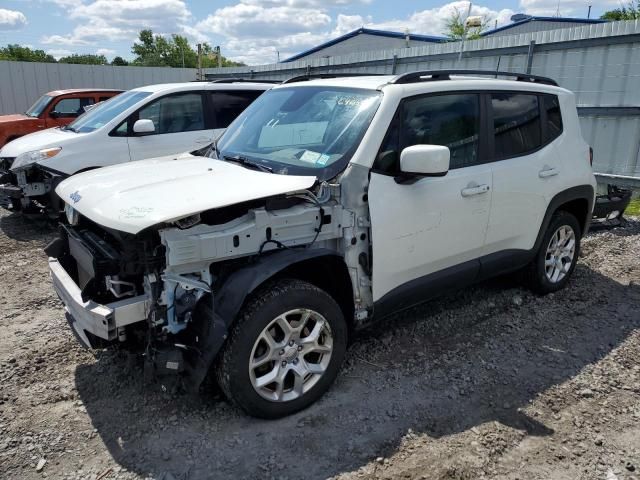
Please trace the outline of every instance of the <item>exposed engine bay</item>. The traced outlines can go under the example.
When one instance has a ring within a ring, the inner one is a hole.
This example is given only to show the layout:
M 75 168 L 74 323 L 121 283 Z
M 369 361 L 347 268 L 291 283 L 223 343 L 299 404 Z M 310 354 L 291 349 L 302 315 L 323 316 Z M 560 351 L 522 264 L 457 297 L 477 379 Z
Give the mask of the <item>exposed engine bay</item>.
M 85 311 L 105 307 L 111 310 L 102 320 L 106 329 L 92 332 L 88 321 L 83 325 L 83 312 L 77 311 L 67 316 L 81 342 L 90 348 L 118 346 L 134 353 L 144 353 L 147 367 L 155 374 L 180 374 L 192 388 L 197 388 L 226 337 L 228 328 L 251 288 L 252 282 L 263 274 L 267 279 L 286 256 L 312 258 L 321 254 L 343 255 L 346 250 L 353 250 L 349 274 L 352 285 L 370 286 L 367 269 L 368 261 L 363 262 L 362 255 L 369 255 L 368 221 L 359 221 L 355 212 L 345 209 L 340 200 L 340 185 L 323 184 L 314 190 L 251 201 L 223 208 L 206 211 L 147 229 L 135 235 L 105 228 L 80 215 L 66 215 L 72 225 L 61 225 L 60 236 L 45 249 L 60 265 L 78 287 Z M 360 306 L 359 318 L 366 317 L 371 294 L 369 289 L 354 288 L 352 295 Z M 365 233 L 367 242 L 354 241 Z

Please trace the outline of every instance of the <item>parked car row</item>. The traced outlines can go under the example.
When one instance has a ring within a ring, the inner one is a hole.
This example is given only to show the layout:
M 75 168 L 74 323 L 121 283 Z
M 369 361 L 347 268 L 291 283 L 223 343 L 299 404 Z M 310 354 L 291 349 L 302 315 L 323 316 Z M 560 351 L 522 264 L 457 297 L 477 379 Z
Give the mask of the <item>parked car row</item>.
M 54 190 L 62 179 L 80 172 L 110 165 L 163 155 L 176 154 L 201 148 L 211 143 L 245 107 L 273 84 L 266 83 L 192 83 L 150 85 L 128 91 L 87 111 L 84 115 L 77 115 L 83 105 L 104 99 L 96 94 L 82 92 L 73 97 L 64 97 L 42 112 L 47 122 L 52 113 L 61 109 L 60 104 L 74 100 L 78 107 L 75 120 L 59 128 L 48 129 L 18 138 L 5 145 L 0 151 L 0 196 L 5 196 L 14 210 L 37 211 L 46 210 L 52 217 L 57 217 L 61 209 L 61 203 Z M 52 95 L 45 95 L 30 110 L 36 111 Z
M 46 248 L 52 280 L 75 336 L 87 348 L 117 347 L 145 355 L 146 365 L 162 379 L 172 378 L 196 391 L 211 370 L 228 399 L 252 415 L 273 419 L 303 409 L 317 400 L 335 380 L 353 332 L 397 311 L 492 276 L 519 270 L 530 287 L 542 294 L 561 290 L 572 276 L 593 212 L 596 183 L 591 167 L 592 155 L 580 132 L 574 95 L 546 77 L 498 73 L 513 80 L 495 79 L 496 72 L 436 71 L 387 76 L 300 77 L 275 86 L 244 83 L 144 87 L 127 92 L 87 112 L 68 127 L 10 143 L 0 153 L 13 159 L 10 173 L 19 177 L 22 206 L 26 200 L 45 204 L 44 195 L 55 191 L 64 204 L 65 218 L 58 237 Z M 218 139 L 216 129 L 227 127 Z

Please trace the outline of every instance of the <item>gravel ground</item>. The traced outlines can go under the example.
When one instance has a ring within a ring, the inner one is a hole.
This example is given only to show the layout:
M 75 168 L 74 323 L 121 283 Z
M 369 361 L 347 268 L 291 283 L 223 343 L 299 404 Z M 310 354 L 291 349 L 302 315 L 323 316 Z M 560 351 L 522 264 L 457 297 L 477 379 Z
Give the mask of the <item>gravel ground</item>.
M 592 234 L 584 240 L 582 258 L 567 290 L 540 298 L 519 287 L 512 277 L 489 282 L 407 312 L 362 334 L 351 346 L 345 366 L 332 390 L 310 409 L 276 422 L 250 419 L 229 406 L 213 388 L 200 396 L 172 395 L 144 382 L 140 364 L 117 352 L 87 352 L 76 345 L 48 279 L 46 259 L 42 248 L 54 234 L 45 225 L 3 213 L 0 217 L 0 478 L 133 479 L 275 478 L 398 479 L 640 479 L 640 219 L 630 221 L 626 227 Z

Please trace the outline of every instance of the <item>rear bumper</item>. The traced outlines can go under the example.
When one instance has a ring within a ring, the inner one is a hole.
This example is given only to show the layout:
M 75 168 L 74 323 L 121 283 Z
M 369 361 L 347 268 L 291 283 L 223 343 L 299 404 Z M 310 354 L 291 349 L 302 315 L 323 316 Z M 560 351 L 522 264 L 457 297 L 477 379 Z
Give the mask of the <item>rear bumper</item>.
M 55 291 L 64 305 L 67 314 L 67 318 L 74 333 L 81 344 L 87 348 L 95 348 L 90 339 L 89 333 L 103 340 L 112 341 L 118 337 L 118 329 L 128 325 L 146 320 L 149 312 L 150 302 L 147 295 L 142 295 L 118 301 L 104 305 L 91 301 L 83 301 L 80 289 L 58 261 L 54 258 L 49 258 L 50 273 Z

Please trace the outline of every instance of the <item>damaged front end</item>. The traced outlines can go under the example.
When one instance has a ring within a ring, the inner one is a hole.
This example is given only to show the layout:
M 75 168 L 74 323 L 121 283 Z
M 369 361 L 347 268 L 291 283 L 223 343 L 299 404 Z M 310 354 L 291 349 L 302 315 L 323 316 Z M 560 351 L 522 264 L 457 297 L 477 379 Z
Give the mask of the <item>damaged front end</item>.
M 49 212 L 53 218 L 57 217 L 61 209 L 61 201 L 55 193 L 55 188 L 67 175 L 60 173 L 36 162 L 40 160 L 51 158 L 59 153 L 62 149 L 58 147 L 22 154 L 15 158 L 0 158 L 0 196 L 3 200 L 1 205 L 6 208 L 27 213 L 39 213 L 43 211 Z
M 292 258 L 299 260 L 327 254 L 337 255 L 345 228 L 354 228 L 355 220 L 331 195 L 329 186 L 318 197 L 310 192 L 255 201 L 200 213 L 133 234 L 106 229 L 79 215 L 67 215 L 77 224 L 61 227 L 61 235 L 46 248 L 54 287 L 65 306 L 68 320 L 80 342 L 88 348 L 121 347 L 131 352 L 145 354 L 146 366 L 156 375 L 177 374 L 187 388 L 194 390 L 199 387 L 225 340 L 229 328 L 248 293 L 268 277 L 290 264 Z

